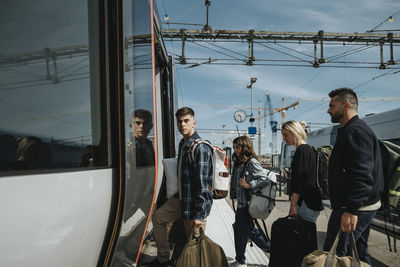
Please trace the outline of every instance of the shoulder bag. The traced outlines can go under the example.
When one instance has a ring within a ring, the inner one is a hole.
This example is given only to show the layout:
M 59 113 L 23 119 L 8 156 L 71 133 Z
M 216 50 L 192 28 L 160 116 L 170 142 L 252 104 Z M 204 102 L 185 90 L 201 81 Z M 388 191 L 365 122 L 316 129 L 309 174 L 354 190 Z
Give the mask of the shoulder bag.
M 301 267 L 371 267 L 370 265 L 364 262 L 360 261 L 356 247 L 356 242 L 353 233 L 351 233 L 351 251 L 353 256 L 340 257 L 336 255 L 336 250 L 341 232 L 340 229 L 333 244 L 330 252 L 320 250 L 316 250 L 313 252 L 305 256 L 302 263 Z

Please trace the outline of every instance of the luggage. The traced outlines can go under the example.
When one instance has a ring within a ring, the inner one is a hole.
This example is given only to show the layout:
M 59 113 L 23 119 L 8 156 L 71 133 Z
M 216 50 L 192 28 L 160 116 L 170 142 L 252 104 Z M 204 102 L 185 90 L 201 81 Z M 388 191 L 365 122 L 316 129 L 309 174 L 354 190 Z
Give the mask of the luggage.
M 196 238 L 192 234 L 190 239 L 183 250 L 183 251 L 177 260 L 175 266 L 178 267 L 228 267 L 228 263 L 224 252 L 222 248 L 208 237 L 206 236 L 201 227 L 200 232 L 200 236 Z
M 316 162 L 317 170 L 316 185 L 316 189 L 321 199 L 324 200 L 329 199 L 328 175 L 328 163 L 329 157 L 333 149 L 332 145 L 326 145 L 318 147 L 313 147 L 313 148 L 315 152 L 317 163 Z
M 388 141 L 380 141 L 380 146 L 382 161 L 382 166 L 384 177 L 384 189 L 383 193 L 381 197 L 382 206 L 381 210 L 383 213 L 385 224 L 385 232 L 387 236 L 388 241 L 389 249 L 392 253 L 392 248 L 390 238 L 390 230 L 388 230 L 387 223 L 392 221 L 392 228 L 395 229 L 394 223 L 400 214 L 400 146 Z M 394 238 L 393 242 L 394 252 L 397 252 L 396 239 L 396 234 L 392 237 Z
M 249 213 L 252 218 L 257 219 L 266 219 L 272 211 L 275 205 L 276 185 L 277 184 L 268 178 L 268 184 L 265 186 L 257 190 L 252 192 L 250 201 L 249 202 Z M 269 177 L 271 171 L 269 171 L 267 175 Z
M 336 249 L 338 244 L 341 231 L 340 230 L 331 249 L 329 252 L 317 250 L 305 256 L 302 263 L 302 267 L 370 267 L 370 265 L 364 262 L 360 261 L 356 247 L 355 239 L 353 233 L 351 233 L 351 251 L 353 256 L 338 257 L 336 254 Z
M 304 256 L 312 252 L 317 249 L 317 242 L 316 227 L 315 223 L 306 221 L 299 217 L 292 217 L 286 216 L 277 220 L 272 224 L 271 233 L 271 241 L 270 260 L 269 267 L 300 267 Z
M 202 143 L 209 146 L 213 154 L 213 185 L 212 187 L 213 199 L 221 199 L 227 197 L 229 191 L 230 175 L 228 171 L 228 159 L 224 150 L 216 146 L 213 146 L 210 142 L 206 140 L 196 139 L 192 144 L 189 150 L 189 160 L 192 164 L 194 160 L 194 152 L 197 145 Z

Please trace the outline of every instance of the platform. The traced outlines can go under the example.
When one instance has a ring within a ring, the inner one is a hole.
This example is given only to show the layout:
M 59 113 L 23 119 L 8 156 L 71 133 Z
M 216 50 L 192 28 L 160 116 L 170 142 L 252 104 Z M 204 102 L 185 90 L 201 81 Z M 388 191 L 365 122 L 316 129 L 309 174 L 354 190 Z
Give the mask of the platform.
M 235 256 L 234 237 L 232 224 L 234 223 L 234 212 L 225 199 L 219 200 L 214 200 L 211 212 L 207 220 L 206 235 L 223 248 L 229 262 L 235 261 Z M 268 266 L 269 260 L 262 250 L 255 245 L 251 246 L 248 242 L 245 255 L 248 266 Z

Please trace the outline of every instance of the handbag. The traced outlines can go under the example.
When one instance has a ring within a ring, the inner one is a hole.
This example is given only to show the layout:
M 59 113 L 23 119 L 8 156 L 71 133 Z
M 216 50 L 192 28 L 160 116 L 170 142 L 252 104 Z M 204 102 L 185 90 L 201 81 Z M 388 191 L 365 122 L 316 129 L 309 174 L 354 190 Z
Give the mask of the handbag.
M 364 262 L 360 261 L 356 247 L 356 244 L 353 232 L 351 234 L 351 251 L 353 256 L 340 257 L 336 255 L 336 249 L 338 244 L 341 231 L 339 230 L 333 245 L 329 252 L 320 250 L 316 250 L 313 252 L 305 256 L 302 262 L 302 267 L 371 267 L 370 265 Z
M 257 190 L 252 192 L 251 197 L 249 202 L 249 206 L 248 210 L 251 217 L 257 219 L 266 219 L 272 211 L 275 205 L 276 185 L 277 184 L 268 178 L 268 184 L 262 187 Z M 269 171 L 267 175 L 268 176 L 270 175 L 271 171 Z
M 200 228 L 200 236 L 195 237 L 192 229 L 191 237 L 178 258 L 175 264 L 176 267 L 228 267 L 228 263 L 224 252 L 222 248 L 205 235 L 202 228 Z

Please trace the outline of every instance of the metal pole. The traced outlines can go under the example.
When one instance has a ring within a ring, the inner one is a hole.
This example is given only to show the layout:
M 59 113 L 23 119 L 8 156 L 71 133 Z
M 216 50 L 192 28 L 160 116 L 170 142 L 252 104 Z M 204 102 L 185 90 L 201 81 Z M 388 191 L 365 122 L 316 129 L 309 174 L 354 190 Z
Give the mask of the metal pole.
M 258 155 L 260 158 L 261 154 L 261 125 L 260 127 L 261 123 L 261 119 L 258 119 Z M 262 117 L 261 116 L 261 101 L 259 101 L 258 118 Z
M 251 85 L 251 116 L 250 114 L 251 118 L 253 118 L 253 89 Z M 253 122 L 251 122 L 251 126 L 253 126 Z

